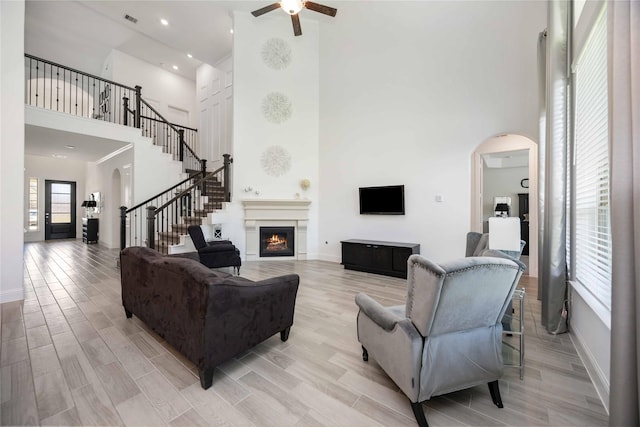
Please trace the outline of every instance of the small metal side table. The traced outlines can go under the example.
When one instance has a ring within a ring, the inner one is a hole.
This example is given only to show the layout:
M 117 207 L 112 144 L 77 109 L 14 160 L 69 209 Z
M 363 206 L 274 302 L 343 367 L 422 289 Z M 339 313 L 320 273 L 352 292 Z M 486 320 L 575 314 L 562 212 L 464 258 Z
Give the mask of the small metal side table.
M 503 323 L 509 322 L 511 325 L 511 330 L 503 330 L 503 351 L 504 365 L 508 367 L 514 367 L 519 368 L 521 381 L 524 376 L 524 353 L 525 349 L 524 334 L 524 307 L 525 289 L 521 288 L 514 291 L 512 306 L 513 309 L 511 313 L 506 313 L 503 320 Z

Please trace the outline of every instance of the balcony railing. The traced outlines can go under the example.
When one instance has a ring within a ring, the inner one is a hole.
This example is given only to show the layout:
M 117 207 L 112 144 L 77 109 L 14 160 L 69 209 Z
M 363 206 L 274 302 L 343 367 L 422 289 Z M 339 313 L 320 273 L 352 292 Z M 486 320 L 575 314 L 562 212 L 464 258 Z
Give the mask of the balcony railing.
M 25 101 L 28 105 L 78 116 L 139 128 L 144 136 L 150 137 L 155 145 L 163 146 L 163 151 L 172 155 L 174 159 L 183 161 L 183 171 L 204 171 L 200 168 L 206 164 L 197 155 L 197 129 L 170 123 L 141 97 L 142 90 L 140 86 L 131 87 L 46 60 L 25 53 Z

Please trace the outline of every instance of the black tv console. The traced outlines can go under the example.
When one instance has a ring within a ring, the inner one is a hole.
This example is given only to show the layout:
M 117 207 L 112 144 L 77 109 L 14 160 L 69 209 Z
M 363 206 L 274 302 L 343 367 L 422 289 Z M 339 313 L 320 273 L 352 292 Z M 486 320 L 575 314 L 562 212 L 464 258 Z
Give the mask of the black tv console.
M 410 255 L 420 253 L 420 244 L 411 243 L 389 242 L 351 239 L 342 241 L 342 263 L 345 269 L 361 271 L 403 278 L 407 278 L 407 261 Z

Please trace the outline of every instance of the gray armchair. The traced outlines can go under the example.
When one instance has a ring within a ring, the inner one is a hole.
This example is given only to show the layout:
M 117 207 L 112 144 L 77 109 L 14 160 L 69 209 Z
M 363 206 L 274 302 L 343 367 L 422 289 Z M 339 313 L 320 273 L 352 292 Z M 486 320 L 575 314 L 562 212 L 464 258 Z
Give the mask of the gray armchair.
M 476 256 L 482 256 L 484 251 L 489 250 L 489 233 L 468 232 L 467 235 L 466 250 L 465 257 Z M 500 250 L 505 254 L 516 259 L 520 259 L 523 249 L 526 244 L 526 241 L 520 239 L 520 250 L 516 251 Z
M 523 240 L 520 240 L 520 247 L 519 251 L 499 250 L 495 250 L 489 249 L 489 233 L 467 232 L 466 250 L 465 257 L 478 256 L 490 256 L 513 259 L 519 260 L 521 257 L 522 251 L 527 242 Z M 503 330 L 507 331 L 511 331 L 511 315 L 513 312 L 512 301 L 510 301 L 507 307 L 506 313 L 509 314 L 502 319 Z
M 411 255 L 408 261 L 408 292 L 406 306 L 384 307 L 363 292 L 356 296 L 356 303 L 360 308 L 357 318 L 358 339 L 362 346 L 365 362 L 370 354 L 409 399 L 418 424 L 422 427 L 428 426 L 421 403 L 432 397 L 488 383 L 492 399 L 498 407 L 503 407 L 497 382 L 503 372 L 502 347 L 502 326 L 500 322 L 525 266 L 517 260 L 493 257 L 469 257 L 438 265 L 418 255 Z

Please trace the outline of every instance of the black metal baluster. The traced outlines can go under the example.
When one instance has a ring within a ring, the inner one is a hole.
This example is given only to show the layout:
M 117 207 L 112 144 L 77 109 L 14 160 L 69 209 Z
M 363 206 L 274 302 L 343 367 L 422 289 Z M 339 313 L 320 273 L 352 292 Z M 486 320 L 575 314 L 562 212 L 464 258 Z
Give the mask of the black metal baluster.
M 38 79 L 39 69 L 39 61 L 37 61 L 36 64 L 36 93 L 35 95 L 36 107 L 38 107 L 39 95 L 39 83 Z
M 32 105 L 31 97 L 32 95 L 32 83 L 33 85 L 32 78 L 32 60 L 33 59 L 29 58 L 29 78 L 28 95 L 28 99 L 29 105 Z
M 91 106 L 92 114 L 91 113 L 92 118 L 97 118 L 95 106 L 96 104 L 96 80 L 92 78 L 93 84 L 92 82 L 93 97 L 93 101 Z M 99 95 L 98 98 L 98 108 L 101 109 L 100 102 Z
M 46 84 L 47 80 L 49 81 L 50 90 L 49 105 L 49 109 L 52 110 L 52 86 L 53 86 L 51 77 L 53 73 L 52 72 L 52 66 L 51 64 L 49 65 L 50 71 L 50 75 L 48 79 L 47 79 L 46 74 L 46 64 L 45 67 L 45 79 L 44 77 L 45 86 L 46 88 Z M 45 109 L 46 107 L 46 102 L 45 104 Z
M 60 67 L 56 67 L 56 111 L 59 111 L 59 68 Z
M 63 88 L 62 92 L 63 100 L 63 112 L 66 112 L 66 71 L 63 67 Z
M 77 115 L 78 102 L 77 98 L 78 80 L 77 72 L 76 71 L 75 84 L 75 114 L 73 115 Z

